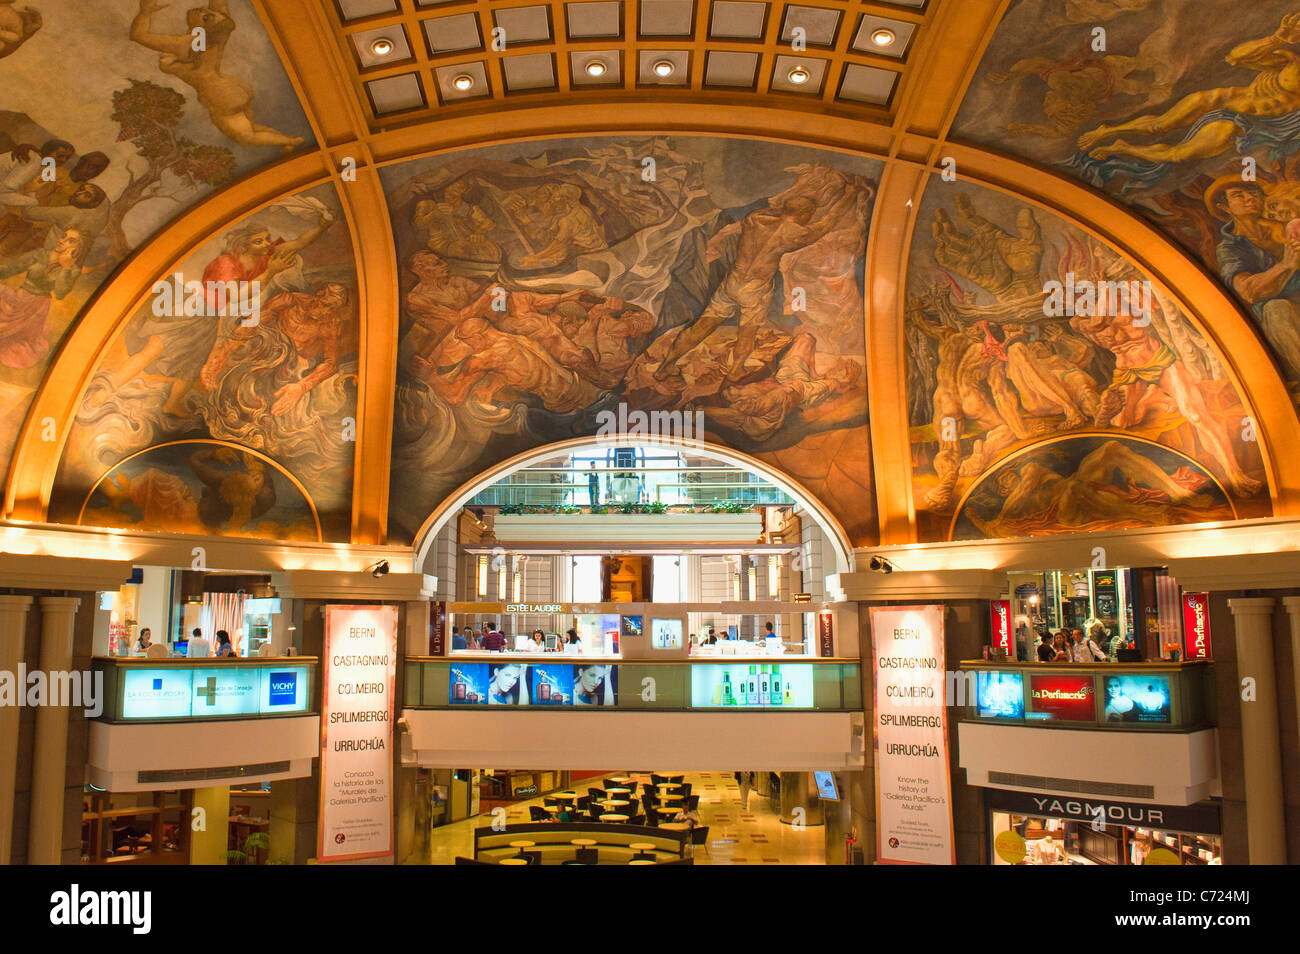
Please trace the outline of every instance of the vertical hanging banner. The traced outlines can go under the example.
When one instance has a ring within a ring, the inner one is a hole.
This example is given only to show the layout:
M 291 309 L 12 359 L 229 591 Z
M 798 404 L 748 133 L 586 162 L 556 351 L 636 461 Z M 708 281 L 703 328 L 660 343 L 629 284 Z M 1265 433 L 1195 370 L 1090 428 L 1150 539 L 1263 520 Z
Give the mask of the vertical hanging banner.
M 835 652 L 834 647 L 834 636 L 833 615 L 830 611 L 822 610 L 817 615 L 819 657 L 833 657 Z
M 991 612 L 991 622 L 992 646 L 996 649 L 1002 649 L 1007 658 L 1015 659 L 1015 650 L 1011 643 L 1010 612 L 1011 603 L 1009 599 L 990 600 Z
M 874 682 L 873 705 L 877 806 L 877 859 L 879 863 L 955 864 L 945 700 L 945 671 L 943 618 L 944 606 L 871 607 Z
M 398 610 L 394 605 L 332 605 L 326 607 L 321 732 L 319 839 L 317 860 L 321 863 L 388 857 L 393 854 L 392 797 L 392 732 L 396 662 Z
M 1210 595 L 1206 592 L 1185 592 L 1183 597 L 1184 635 L 1185 659 L 1205 659 L 1212 657 L 1208 614 L 1209 610 L 1208 601 Z
M 431 601 L 430 606 L 431 621 L 430 626 L 430 641 L 429 652 L 431 656 L 443 656 L 447 654 L 447 605 L 445 601 Z

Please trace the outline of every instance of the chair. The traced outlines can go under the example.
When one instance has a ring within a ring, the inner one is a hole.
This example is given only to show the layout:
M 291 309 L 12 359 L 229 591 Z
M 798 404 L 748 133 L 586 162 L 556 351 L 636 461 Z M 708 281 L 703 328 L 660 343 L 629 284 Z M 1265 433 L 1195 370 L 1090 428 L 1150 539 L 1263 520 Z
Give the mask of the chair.
M 647 807 L 645 813 L 645 824 L 649 827 L 658 827 L 660 820 L 660 813 L 652 807 Z
M 662 784 L 666 784 L 667 780 L 662 776 L 655 774 L 651 774 L 651 782 L 652 786 L 656 787 Z
M 690 797 L 692 792 L 692 787 L 691 783 L 685 783 L 680 786 L 680 794 L 682 794 L 685 799 Z
M 558 798 L 548 796 L 543 798 L 543 805 L 550 807 L 558 807 L 559 803 Z
M 605 791 L 599 788 L 588 788 L 588 796 L 594 801 L 600 801 L 605 799 L 608 797 Z
M 692 795 L 686 799 L 686 803 L 688 806 L 688 811 L 698 811 L 699 802 L 701 795 Z
M 707 839 L 709 830 L 708 826 L 696 826 L 690 831 L 691 837 L 690 844 L 693 846 L 703 845 L 706 850 L 706 854 L 711 857 Z
M 590 796 L 581 796 L 575 801 L 576 808 L 580 811 L 587 811 L 593 800 Z
M 549 820 L 550 816 L 541 806 L 530 806 L 529 810 L 531 822 L 545 822 Z
M 257 657 L 269 657 L 274 656 L 272 643 L 268 642 L 260 646 L 257 652 Z
M 529 865 L 536 865 L 540 866 L 542 863 L 542 853 L 539 851 L 526 851 L 522 853 L 525 858 L 527 858 Z

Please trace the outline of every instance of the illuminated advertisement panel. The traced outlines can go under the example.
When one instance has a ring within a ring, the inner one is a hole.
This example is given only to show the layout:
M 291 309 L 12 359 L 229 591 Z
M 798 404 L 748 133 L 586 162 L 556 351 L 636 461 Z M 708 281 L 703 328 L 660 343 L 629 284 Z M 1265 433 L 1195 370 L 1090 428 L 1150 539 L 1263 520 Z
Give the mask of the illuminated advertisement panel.
M 1105 706 L 1104 719 L 1108 722 L 1126 722 L 1171 723 L 1171 706 L 1170 683 L 1168 675 L 1108 675 L 1104 677 Z
M 1030 675 L 1029 718 L 1084 722 L 1095 721 L 1095 695 L 1094 678 L 1091 674 L 1081 675 Z
M 979 718 L 991 718 L 1024 719 L 1023 677 L 1020 673 L 977 671 L 977 705 Z
M 692 687 L 691 708 L 812 708 L 814 703 L 812 667 L 805 665 L 792 666 L 775 663 L 738 663 L 734 664 L 696 664 L 691 666 Z

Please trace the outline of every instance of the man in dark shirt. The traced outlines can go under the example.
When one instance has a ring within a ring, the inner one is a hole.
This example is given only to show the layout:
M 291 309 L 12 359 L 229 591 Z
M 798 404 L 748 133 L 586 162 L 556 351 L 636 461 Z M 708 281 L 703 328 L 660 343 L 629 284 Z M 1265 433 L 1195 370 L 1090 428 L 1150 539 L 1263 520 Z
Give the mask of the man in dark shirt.
M 1046 631 L 1041 634 L 1041 641 L 1037 648 L 1038 657 L 1040 662 L 1051 662 L 1055 659 L 1056 651 L 1053 645 L 1053 639 L 1051 633 Z
M 497 632 L 495 622 L 487 622 L 485 625 L 486 634 L 481 641 L 481 648 L 486 651 L 493 652 L 504 652 L 506 645 L 506 639 L 502 633 Z

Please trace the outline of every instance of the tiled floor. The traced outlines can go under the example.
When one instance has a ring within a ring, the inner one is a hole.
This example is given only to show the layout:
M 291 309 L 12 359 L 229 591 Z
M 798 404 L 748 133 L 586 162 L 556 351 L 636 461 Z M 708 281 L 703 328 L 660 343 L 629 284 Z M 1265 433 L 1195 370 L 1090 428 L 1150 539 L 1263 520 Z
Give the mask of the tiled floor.
M 709 827 L 708 846 L 695 847 L 694 856 L 696 865 L 772 864 L 824 864 L 824 828 L 819 826 L 796 830 L 793 826 L 781 823 L 768 798 L 751 791 L 746 809 L 742 810 L 738 785 L 732 773 L 688 773 L 684 780 L 692 784 L 692 794 L 700 794 L 699 813 L 703 824 Z M 490 816 L 480 816 L 433 829 L 431 840 L 430 864 L 453 864 L 456 856 L 473 857 L 473 829 L 492 823 Z M 527 822 L 529 806 L 542 804 L 541 797 L 512 805 L 507 811 L 506 821 L 510 824 Z M 599 781 L 585 779 L 576 784 L 581 790 Z M 635 775 L 639 783 L 649 781 L 649 775 Z

